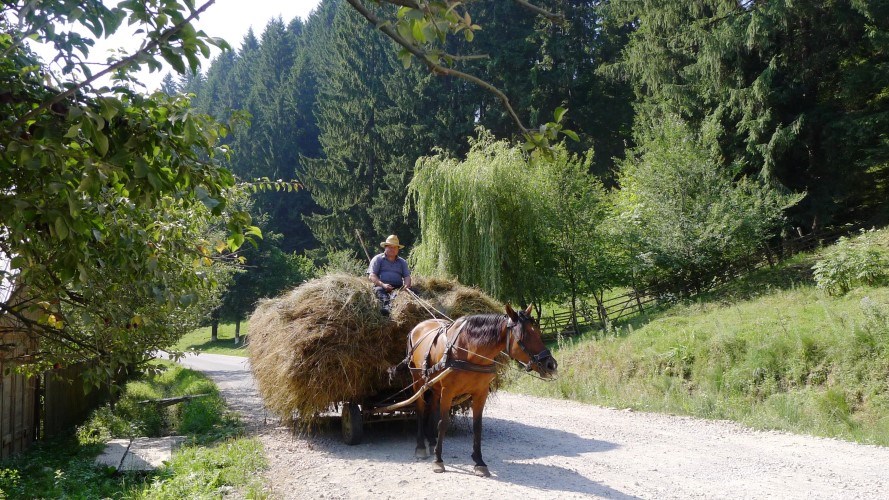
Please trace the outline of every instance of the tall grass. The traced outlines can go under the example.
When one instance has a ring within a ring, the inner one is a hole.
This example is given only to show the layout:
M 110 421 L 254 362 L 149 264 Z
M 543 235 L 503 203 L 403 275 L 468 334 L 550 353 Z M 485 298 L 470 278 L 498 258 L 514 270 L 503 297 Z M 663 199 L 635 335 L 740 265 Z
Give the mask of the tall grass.
M 756 428 L 778 429 L 889 446 L 889 287 L 858 288 L 841 297 L 832 297 L 817 289 L 806 275 L 805 257 L 790 263 L 799 273 L 796 280 L 786 266 L 773 271 L 781 280 L 772 287 L 756 288 L 740 282 L 701 301 L 673 307 L 637 329 L 630 326 L 614 330 L 597 339 L 591 335 L 564 343 L 555 353 L 560 363 L 560 379 L 548 385 L 520 379 L 511 386 L 512 390 L 589 402 L 603 405 L 735 420 Z M 751 278 L 761 284 L 769 281 L 764 274 Z

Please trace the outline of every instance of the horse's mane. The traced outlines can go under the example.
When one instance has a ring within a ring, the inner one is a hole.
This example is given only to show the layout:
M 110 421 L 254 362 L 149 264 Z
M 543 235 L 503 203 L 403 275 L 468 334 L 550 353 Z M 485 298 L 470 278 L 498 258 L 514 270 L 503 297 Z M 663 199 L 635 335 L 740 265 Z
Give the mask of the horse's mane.
M 487 346 L 497 344 L 500 338 L 500 333 L 507 318 L 504 314 L 478 314 L 465 317 L 466 324 L 463 328 L 462 336 L 467 340 L 470 346 Z

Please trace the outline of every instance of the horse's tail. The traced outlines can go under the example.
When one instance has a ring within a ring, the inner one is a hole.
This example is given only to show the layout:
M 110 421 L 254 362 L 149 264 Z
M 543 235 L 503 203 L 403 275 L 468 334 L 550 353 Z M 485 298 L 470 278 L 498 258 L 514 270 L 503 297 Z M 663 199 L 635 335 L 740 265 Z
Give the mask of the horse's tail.
M 414 347 L 412 343 L 411 335 L 407 335 L 407 348 L 406 357 L 398 364 L 387 369 L 390 385 L 401 376 L 409 372 L 409 368 Z
M 404 359 L 398 364 L 387 369 L 390 384 L 394 383 L 397 379 L 401 378 L 404 374 L 409 373 L 409 365 L 411 358 L 409 354 L 405 359 Z

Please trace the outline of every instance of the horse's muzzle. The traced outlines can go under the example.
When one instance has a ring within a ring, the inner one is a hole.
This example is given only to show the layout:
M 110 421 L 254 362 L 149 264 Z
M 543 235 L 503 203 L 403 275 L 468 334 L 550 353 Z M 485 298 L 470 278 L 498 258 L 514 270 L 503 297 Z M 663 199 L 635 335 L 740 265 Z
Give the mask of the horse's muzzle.
M 558 363 L 552 356 L 548 349 L 545 349 L 533 357 L 528 365 L 528 370 L 535 369 L 541 377 L 548 378 L 552 377 L 557 373 Z

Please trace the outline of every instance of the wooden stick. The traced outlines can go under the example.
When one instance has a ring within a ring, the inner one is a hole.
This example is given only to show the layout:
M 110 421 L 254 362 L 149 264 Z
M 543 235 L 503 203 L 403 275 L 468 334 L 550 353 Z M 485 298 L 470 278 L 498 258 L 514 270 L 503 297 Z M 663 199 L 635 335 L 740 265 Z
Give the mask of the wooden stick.
M 428 387 L 438 382 L 452 371 L 452 368 L 447 368 L 440 374 L 424 384 L 412 397 L 407 400 L 389 406 L 373 409 L 371 413 L 375 414 L 378 413 L 382 413 L 394 411 L 405 407 L 411 404 L 419 398 Z

